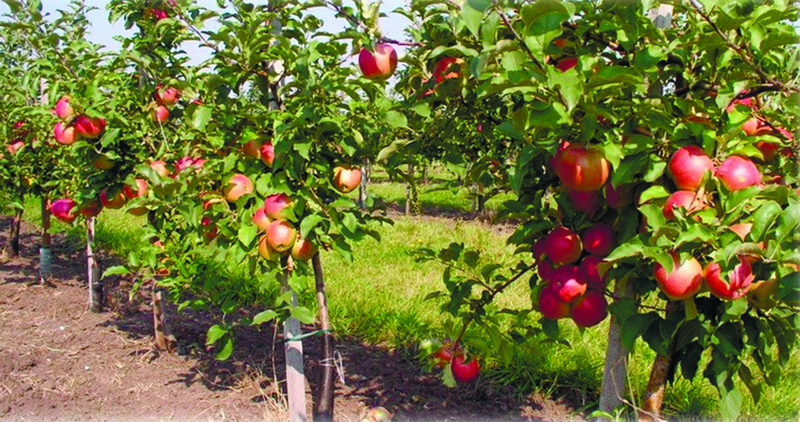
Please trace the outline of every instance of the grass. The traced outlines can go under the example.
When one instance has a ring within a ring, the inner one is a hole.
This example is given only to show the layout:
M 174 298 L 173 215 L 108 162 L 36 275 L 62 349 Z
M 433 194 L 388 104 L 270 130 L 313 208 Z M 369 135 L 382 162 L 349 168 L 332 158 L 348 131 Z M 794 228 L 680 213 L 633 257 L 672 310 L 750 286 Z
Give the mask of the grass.
M 441 249 L 454 240 L 476 248 L 493 260 L 512 263 L 513 248 L 506 246 L 504 234 L 496 227 L 459 219 L 395 217 L 395 224 L 376 227 L 382 238 L 381 242 L 369 239 L 353 245 L 355 261 L 350 265 L 336 253 L 324 252 L 322 258 L 328 291 L 331 322 L 338 335 L 355 337 L 372 344 L 379 344 L 413 354 L 416 346 L 424 339 L 443 337 L 450 319 L 438 311 L 438 302 L 423 300 L 427 294 L 443 288 L 441 267 L 435 264 L 416 262 L 415 253 L 419 248 Z M 590 409 L 595 406 L 602 379 L 608 321 L 593 329 L 579 330 L 568 320 L 559 324 L 570 346 L 557 345 L 537 336 L 529 339 L 515 350 L 511 364 L 503 365 L 496 356 L 486 356 L 486 382 L 513 386 L 520 396 L 536 392 L 555 399 L 568 394 L 579 405 Z M 742 420 L 796 420 L 800 411 L 800 353 L 795 351 L 785 369 L 779 386 L 766 388 L 760 402 L 755 404 L 742 384 L 743 400 Z M 701 369 L 694 380 L 686 380 L 680 376 L 667 388 L 663 409 L 665 416 L 681 419 L 716 419 L 720 417 L 716 390 L 703 378 Z M 118 211 L 102 213 L 98 222 L 97 239 L 99 246 L 123 254 L 141 245 L 143 217 L 131 217 Z M 627 400 L 636 406 L 641 403 L 655 354 L 640 340 L 629 359 L 629 383 L 632 388 Z M 447 192 L 420 191 L 423 204 L 430 203 L 432 207 L 462 212 L 469 211 L 469 198 Z M 498 298 L 500 307 L 526 307 L 531 304 L 524 276 L 518 284 Z M 384 181 L 370 186 L 370 191 L 389 202 L 402 201 L 406 189 L 400 184 Z M 307 277 L 300 283 L 308 287 L 301 295 L 301 303 L 314 309 L 313 279 Z M 65 231 L 75 240 L 83 239 L 85 229 L 54 222 L 54 231 Z M 35 224 L 39 222 L 38 202 L 28 201 L 24 219 Z M 239 268 L 228 270 L 235 278 L 247 279 Z M 486 206 L 491 209 L 499 204 L 491 201 Z

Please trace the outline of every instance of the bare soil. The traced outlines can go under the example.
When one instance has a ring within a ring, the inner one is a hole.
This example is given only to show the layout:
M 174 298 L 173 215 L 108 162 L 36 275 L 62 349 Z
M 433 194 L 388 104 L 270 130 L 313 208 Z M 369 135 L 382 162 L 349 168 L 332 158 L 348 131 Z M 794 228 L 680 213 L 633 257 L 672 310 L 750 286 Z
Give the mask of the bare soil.
M 22 255 L 16 258 L 0 257 L 0 420 L 119 421 L 139 420 L 214 421 L 286 420 L 285 399 L 282 389 L 283 369 L 281 337 L 272 327 L 237 331 L 234 355 L 225 362 L 215 360 L 212 351 L 205 349 L 205 334 L 214 319 L 206 313 L 169 311 L 169 324 L 180 345 L 176 354 L 160 353 L 154 348 L 152 314 L 147 299 L 129 303 L 125 280 L 104 280 L 107 308 L 102 314 L 87 311 L 86 259 L 82 244 L 70 244 L 64 236 L 53 236 L 54 273 L 43 286 L 38 280 L 38 238 L 32 226 L 23 224 Z M 515 400 L 512 387 L 501 387 L 482 377 L 473 383 L 447 389 L 436 374 L 424 373 L 417 362 L 403 358 L 401 353 L 340 337 L 337 346 L 340 375 L 336 388 L 335 419 L 343 421 L 361 420 L 379 405 L 394 415 L 394 420 L 457 421 L 514 420 L 559 420 L 582 419 L 569 400 L 551 400 L 537 395 Z M 305 340 L 306 374 L 311 389 L 315 387 L 319 346 L 314 336 Z M 0 218 L 0 250 L 8 244 L 9 218 Z M 115 257 L 100 253 L 101 266 L 112 265 Z M 310 409 L 312 397 L 307 394 Z

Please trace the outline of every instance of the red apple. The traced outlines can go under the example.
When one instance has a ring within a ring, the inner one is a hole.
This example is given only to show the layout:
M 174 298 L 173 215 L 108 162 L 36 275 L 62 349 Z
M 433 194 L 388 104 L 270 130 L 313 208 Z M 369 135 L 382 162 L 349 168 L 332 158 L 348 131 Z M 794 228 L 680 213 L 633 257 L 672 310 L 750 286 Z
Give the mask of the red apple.
M 281 253 L 289 251 L 292 247 L 297 237 L 297 232 L 293 224 L 285 220 L 275 220 L 267 227 L 267 241 L 270 247 L 277 252 Z
M 456 381 L 460 383 L 465 383 L 473 381 L 479 376 L 480 366 L 477 360 L 473 357 L 470 361 L 466 362 L 463 355 L 457 355 L 452 362 L 452 372 Z
M 283 214 L 284 209 L 288 208 L 293 206 L 293 200 L 288 196 L 284 194 L 274 194 L 266 198 L 264 208 L 267 217 L 273 220 L 281 220 L 287 218 Z
M 549 282 L 552 287 L 553 292 L 558 299 L 566 303 L 570 303 L 575 301 L 585 293 L 587 289 L 587 278 L 585 273 L 579 267 L 572 265 L 563 265 L 553 271 Z
M 539 262 L 543 259 L 546 259 L 545 252 L 545 246 L 546 236 L 540 236 L 532 246 L 533 257 L 535 262 Z
M 598 191 L 579 191 L 570 189 L 568 192 L 568 196 L 571 200 L 572 204 L 576 211 L 583 212 L 591 216 L 599 210 L 600 206 L 598 200 Z
M 728 190 L 735 191 L 747 187 L 761 184 L 761 175 L 758 169 L 753 162 L 746 158 L 738 156 L 731 156 L 722 163 L 716 171 L 716 176 Z
M 454 355 L 459 355 L 463 353 L 460 346 L 456 348 L 452 340 L 447 338 L 442 341 L 441 345 L 433 355 L 434 365 L 438 367 L 442 368 L 450 364 Z
M 565 318 L 569 315 L 569 305 L 558 298 L 551 284 L 549 282 L 541 291 L 538 300 L 538 304 L 539 310 L 545 318 L 555 320 Z
M 555 170 L 563 185 L 570 189 L 582 191 L 591 191 L 600 189 L 607 182 L 610 172 L 610 165 L 600 150 L 575 144 L 571 144 L 557 154 L 554 160 Z
M 780 147 L 780 144 L 772 142 L 763 141 L 759 141 L 754 144 L 756 148 L 758 148 L 762 155 L 762 162 L 770 162 L 774 160 Z
M 170 171 L 167 167 L 167 165 L 164 161 L 158 160 L 150 163 L 150 167 L 154 170 L 162 177 L 168 177 L 170 173 Z
M 561 72 L 565 72 L 575 67 L 578 63 L 578 58 L 571 56 L 566 56 L 566 57 L 559 58 L 555 64 L 556 69 L 557 69 Z
M 169 116 L 169 110 L 166 106 L 159 104 L 155 102 L 152 102 L 149 107 L 149 114 L 152 121 L 158 123 L 163 124 L 168 120 Z
M 704 273 L 704 278 L 709 291 L 714 295 L 724 300 L 735 300 L 747 294 L 755 277 L 752 271 L 751 265 L 748 260 L 741 256 L 738 256 L 740 263 L 736 265 L 734 269 L 727 274 L 728 282 L 722 280 L 720 265 L 715 262 L 709 263 L 706 267 Z
M 258 208 L 255 212 L 252 218 L 253 221 L 258 228 L 258 229 L 262 231 L 266 231 L 271 221 L 267 215 L 264 208 Z
M 192 167 L 196 170 L 200 169 L 204 166 L 205 160 L 199 157 L 193 157 L 187 156 L 176 160 L 175 167 L 175 172 L 179 173 L 184 170 Z
M 433 76 L 437 85 L 448 79 L 459 78 L 461 77 L 461 67 L 464 62 L 462 58 L 446 57 L 437 62 L 434 66 L 433 71 Z
M 101 202 L 97 199 L 93 199 L 83 203 L 80 207 L 80 213 L 85 217 L 94 217 L 100 214 L 102 210 L 102 206 Z
M 79 135 L 91 139 L 97 138 L 104 131 L 106 124 L 105 120 L 101 118 L 94 118 L 82 115 L 75 120 L 75 128 Z
M 261 147 L 262 147 L 260 142 L 256 140 L 250 140 L 244 144 L 243 149 L 243 153 L 247 156 L 252 157 L 256 159 L 261 159 Z
M 108 156 L 104 154 L 99 154 L 93 161 L 93 166 L 100 170 L 107 170 L 113 168 L 116 163 L 108 157 Z
M 667 170 L 669 175 L 679 190 L 696 191 L 700 188 L 704 178 L 707 173 L 713 173 L 714 167 L 711 160 L 699 146 L 693 145 L 688 145 L 677 150 L 670 159 Z
M 667 200 L 662 209 L 662 213 L 667 220 L 673 220 L 675 216 L 674 212 L 675 208 L 686 208 L 685 215 L 689 215 L 705 207 L 699 200 L 694 206 L 692 205 L 695 200 L 697 193 L 693 191 L 682 190 L 673 193 Z
M 166 87 L 162 84 L 157 86 L 153 94 L 156 101 L 163 106 L 170 107 L 176 104 L 179 100 L 181 96 L 180 92 L 177 88 L 171 87 Z
M 250 194 L 253 192 L 253 185 L 250 179 L 246 175 L 240 174 L 234 174 L 229 180 L 226 186 L 224 187 L 223 192 L 226 198 L 230 202 L 237 202 L 242 196 Z
M 268 141 L 261 146 L 260 151 L 260 157 L 262 162 L 266 165 L 271 167 L 273 165 L 275 153 L 274 151 L 274 147 L 272 143 Z
M 537 269 L 538 274 L 542 280 L 549 280 L 554 270 L 553 264 L 545 255 L 538 264 Z
M 395 71 L 397 66 L 397 54 L 391 45 L 387 44 L 379 44 L 375 46 L 374 54 L 365 48 L 362 48 L 359 55 L 359 65 L 362 73 L 367 79 L 384 80 L 390 78 Z
M 333 186 L 342 193 L 348 193 L 356 189 L 360 184 L 362 175 L 359 167 L 345 167 L 337 166 L 334 170 Z
M 18 153 L 25 145 L 25 143 L 21 140 L 14 140 L 11 144 L 7 145 L 7 149 L 11 155 L 14 155 Z
M 684 300 L 696 294 L 702 286 L 703 278 L 703 271 L 702 267 L 696 259 L 691 258 L 681 264 L 679 261 L 679 255 L 673 252 L 672 256 L 673 264 L 673 272 L 667 273 L 665 268 L 659 263 L 655 263 L 655 278 L 659 288 L 664 292 L 666 296 L 673 300 Z
M 295 260 L 300 261 L 307 261 L 313 257 L 317 253 L 318 249 L 312 242 L 302 237 L 298 237 L 291 249 L 291 255 Z
M 145 179 L 136 178 L 135 181 L 136 187 L 135 189 L 128 185 L 123 186 L 123 192 L 127 199 L 131 199 L 142 196 L 147 194 L 148 189 L 148 185 Z
M 55 109 L 56 115 L 59 119 L 64 120 L 69 120 L 73 115 L 73 110 L 70 104 L 69 98 L 67 96 L 63 96 L 56 102 Z
M 584 230 L 581 236 L 585 250 L 591 254 L 603 257 L 608 255 L 614 248 L 614 233 L 613 229 L 610 225 L 603 223 L 598 223 Z
M 103 207 L 111 209 L 118 209 L 125 205 L 127 200 L 121 188 L 115 187 L 110 187 L 101 191 L 100 196 L 100 200 L 103 206 Z
M 258 246 L 258 251 L 262 258 L 269 260 L 276 258 L 279 254 L 271 248 L 268 242 L 268 237 L 269 236 L 265 235 L 260 238 Z
M 569 313 L 574 322 L 581 327 L 589 327 L 597 325 L 605 319 L 608 314 L 607 309 L 608 303 L 603 293 L 597 290 L 588 290 L 583 296 L 578 299 L 575 303 L 571 305 Z
M 61 144 L 66 145 L 70 145 L 79 139 L 79 135 L 76 131 L 74 126 L 64 124 L 63 122 L 57 122 L 55 126 L 54 131 L 55 139 Z
M 583 258 L 580 263 L 579 267 L 586 274 L 587 286 L 588 289 L 592 289 L 601 290 L 605 288 L 605 283 L 604 276 L 599 273 L 598 264 L 604 262 L 604 258 L 594 255 L 590 255 Z
M 553 229 L 547 236 L 545 243 L 545 252 L 550 261 L 556 264 L 570 264 L 576 262 L 579 258 L 582 252 L 583 248 L 581 240 L 579 236 L 571 230 L 565 227 L 561 226 Z
M 629 206 L 632 202 L 634 184 L 623 184 L 615 187 L 612 183 L 607 183 L 605 187 L 606 204 L 610 207 L 617 210 L 621 210 Z
M 75 211 L 76 203 L 72 199 L 68 198 L 61 198 L 53 201 L 50 207 L 50 211 L 53 216 L 60 221 L 66 223 L 70 223 L 77 217 L 77 213 Z
M 207 216 L 203 216 L 201 220 L 201 232 L 204 237 L 208 240 L 212 240 L 217 237 L 218 232 L 218 228 L 214 222 L 211 218 Z

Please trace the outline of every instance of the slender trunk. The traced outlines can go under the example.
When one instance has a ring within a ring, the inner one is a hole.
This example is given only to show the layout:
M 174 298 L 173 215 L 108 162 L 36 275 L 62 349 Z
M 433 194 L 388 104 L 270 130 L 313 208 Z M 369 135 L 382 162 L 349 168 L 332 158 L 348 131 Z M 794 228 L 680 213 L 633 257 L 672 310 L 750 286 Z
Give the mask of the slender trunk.
M 428 181 L 429 167 L 426 163 L 422 168 L 421 173 L 421 183 L 424 184 L 428 184 L 429 180 Z
M 313 417 L 313 421 L 333 421 L 334 408 L 335 376 L 336 372 L 334 354 L 335 340 L 331 331 L 328 315 L 327 299 L 323 272 L 319 252 L 312 259 L 319 310 L 320 328 L 323 332 L 322 337 L 323 342 L 322 347 L 322 356 L 320 362 L 321 369 L 317 394 Z
M 167 323 L 166 312 L 163 301 L 162 291 L 155 286 L 155 282 L 153 282 L 152 297 L 153 316 L 155 344 L 158 350 L 173 353 L 175 352 L 177 343 L 175 337 L 172 335 Z
M 361 179 L 359 189 L 359 196 L 358 203 L 361 210 L 366 210 L 366 202 L 368 195 L 368 190 L 369 170 L 370 166 L 368 158 L 364 158 L 362 168 Z
M 50 227 L 51 215 L 48 205 L 48 198 L 44 195 L 41 199 L 41 208 L 42 224 L 40 254 L 40 263 L 39 280 L 40 284 L 45 284 L 52 273 L 51 235 L 49 231 Z
M 623 398 L 625 394 L 625 384 L 627 380 L 627 359 L 629 351 L 622 343 L 621 338 L 621 327 L 617 318 L 612 314 L 610 321 L 607 348 L 599 406 L 599 410 L 604 412 L 611 413 L 618 407 L 623 404 Z M 615 287 L 615 295 L 621 299 L 634 296 L 632 285 L 628 279 L 624 279 L 619 281 Z
M 306 404 L 304 368 L 303 345 L 302 340 L 297 338 L 302 334 L 300 322 L 296 318 L 290 317 L 284 322 L 284 349 L 286 361 L 286 373 L 289 411 L 289 420 L 292 422 L 304 422 L 308 419 L 307 415 Z M 288 284 L 288 279 L 290 271 L 288 268 L 288 262 L 283 260 L 285 271 L 282 276 L 282 290 L 285 292 L 291 290 Z M 291 298 L 291 306 L 296 307 L 298 303 L 297 294 L 292 291 Z
M 11 250 L 11 256 L 16 257 L 20 255 L 20 234 L 23 211 L 22 209 L 16 209 L 12 222 L 9 241 Z
M 415 168 L 413 163 L 408 163 L 408 167 L 409 181 L 406 188 L 406 200 L 404 210 L 404 214 L 407 216 L 411 215 L 412 210 L 413 190 L 413 181 L 415 173 Z
M 673 335 L 668 346 L 666 355 L 658 354 L 656 357 L 653 365 L 641 408 L 638 415 L 639 421 L 646 422 L 655 422 L 661 420 L 660 412 L 667 383 L 669 374 L 677 338 Z M 666 310 L 667 318 L 671 313 L 678 312 L 685 312 L 683 302 L 669 301 Z
M 86 248 L 87 258 L 89 297 L 89 307 L 92 312 L 99 313 L 103 311 L 103 286 L 99 276 L 99 267 L 94 253 L 95 233 L 95 217 L 90 217 L 86 219 L 87 229 L 87 244 Z

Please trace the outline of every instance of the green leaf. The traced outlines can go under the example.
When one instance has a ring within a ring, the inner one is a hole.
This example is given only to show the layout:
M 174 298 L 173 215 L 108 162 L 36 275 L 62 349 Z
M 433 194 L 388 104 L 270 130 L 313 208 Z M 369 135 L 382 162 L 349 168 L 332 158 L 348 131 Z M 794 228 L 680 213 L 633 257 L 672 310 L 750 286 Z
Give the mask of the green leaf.
M 217 324 L 216 324 L 208 328 L 206 345 L 213 345 L 221 338 L 228 333 L 228 330 Z
M 291 316 L 301 322 L 305 324 L 309 324 L 313 323 L 315 319 L 314 314 L 311 310 L 305 307 L 295 307 L 291 309 Z
M 405 139 L 401 139 L 393 141 L 389 146 L 382 149 L 379 153 L 376 160 L 377 162 L 382 163 L 389 159 L 395 153 L 413 141 Z
M 752 240 L 757 242 L 763 240 L 763 237 L 768 231 L 780 214 L 781 206 L 774 202 L 766 202 L 757 211 L 753 219 L 753 225 L 750 233 Z
M 253 224 L 245 224 L 239 228 L 237 238 L 242 244 L 245 248 L 250 248 L 252 245 L 252 243 L 256 236 L 258 231 L 258 227 Z
M 724 420 L 736 420 L 741 412 L 742 400 L 742 393 L 735 387 L 723 394 L 720 403 L 720 410 Z
M 386 122 L 391 126 L 395 128 L 408 128 L 408 123 L 407 119 L 405 115 L 399 112 L 392 110 L 386 112 Z
M 114 275 L 126 275 L 130 273 L 130 271 L 124 266 L 119 265 L 117 266 L 113 266 L 106 269 L 103 273 L 101 277 L 102 278 L 103 278 Z
M 231 355 L 233 351 L 233 336 L 226 336 L 225 341 L 222 346 L 218 348 L 216 354 L 215 359 L 222 361 L 227 360 Z
M 202 105 L 197 106 L 192 114 L 191 123 L 192 128 L 198 131 L 204 131 L 210 120 L 212 112 L 212 108 Z
M 273 310 L 266 310 L 259 313 L 254 316 L 251 325 L 260 325 L 264 323 L 272 320 L 276 318 L 278 314 Z
M 105 131 L 100 141 L 101 146 L 105 148 L 112 144 L 117 138 L 120 132 L 120 128 L 113 128 Z
M 311 233 L 312 229 L 318 225 L 318 224 L 324 220 L 323 216 L 319 214 L 311 214 L 311 215 L 304 217 L 300 225 L 300 232 L 302 236 L 307 237 Z
M 479 37 L 479 33 L 481 22 L 483 18 L 485 10 L 492 4 L 486 0 L 468 0 L 463 3 L 461 11 L 461 17 L 466 26 L 475 37 Z

